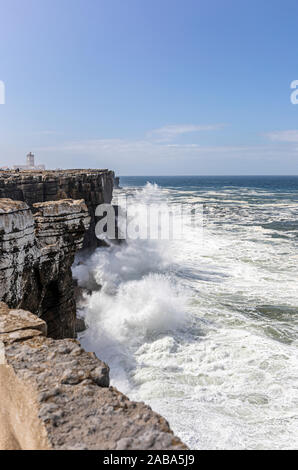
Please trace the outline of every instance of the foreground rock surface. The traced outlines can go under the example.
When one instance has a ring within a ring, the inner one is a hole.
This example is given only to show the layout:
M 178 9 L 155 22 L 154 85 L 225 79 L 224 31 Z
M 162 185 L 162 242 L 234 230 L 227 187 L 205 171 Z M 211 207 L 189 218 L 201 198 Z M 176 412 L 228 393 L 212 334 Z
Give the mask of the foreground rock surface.
M 4 303 L 0 303 L 0 449 L 126 449 L 186 449 L 177 437 L 173 435 L 166 420 L 154 412 L 146 404 L 132 402 L 115 388 L 109 386 L 109 368 L 92 353 L 85 352 L 75 339 L 56 340 L 46 337 L 46 324 L 40 319 L 28 312 L 21 310 L 10 310 Z
M 102 170 L 81 170 L 34 171 L 6 171 L 0 172 L 0 198 L 7 198 L 18 201 L 25 201 L 31 209 L 35 203 L 61 200 L 62 199 L 83 199 L 88 207 L 89 215 L 91 219 L 89 228 L 86 232 L 84 240 L 84 248 L 94 248 L 98 243 L 95 233 L 95 210 L 98 205 L 104 203 L 110 204 L 112 199 L 114 180 L 114 172 L 106 169 Z
M 0 300 L 6 303 L 12 308 L 23 308 L 31 311 L 42 318 L 47 322 L 49 334 L 54 338 L 75 337 L 76 309 L 71 269 L 74 259 L 75 253 L 82 248 L 85 232 L 89 227 L 90 219 L 86 205 L 83 200 L 65 200 L 33 204 L 32 211 L 25 202 L 8 199 L 0 199 Z

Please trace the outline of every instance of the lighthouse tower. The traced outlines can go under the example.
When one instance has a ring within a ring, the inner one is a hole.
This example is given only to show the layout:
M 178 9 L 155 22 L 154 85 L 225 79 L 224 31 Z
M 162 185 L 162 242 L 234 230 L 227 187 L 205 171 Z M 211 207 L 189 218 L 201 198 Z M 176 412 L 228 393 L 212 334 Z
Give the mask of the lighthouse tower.
M 33 153 L 32 155 L 31 151 L 27 156 L 26 158 L 27 160 L 27 166 L 30 167 L 34 167 L 35 165 L 35 158 Z

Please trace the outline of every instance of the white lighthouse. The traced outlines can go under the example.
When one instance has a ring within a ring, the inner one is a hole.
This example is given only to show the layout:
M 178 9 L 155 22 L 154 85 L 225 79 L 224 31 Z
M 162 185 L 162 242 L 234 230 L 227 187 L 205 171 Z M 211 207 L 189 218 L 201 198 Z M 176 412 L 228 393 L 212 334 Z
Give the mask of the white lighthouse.
M 30 167 L 34 168 L 35 166 L 35 160 L 34 153 L 33 155 L 31 151 L 29 154 L 28 153 L 26 159 L 27 163 L 27 167 L 31 168 Z
M 26 159 L 26 165 L 14 165 L 12 168 L 15 170 L 37 170 L 44 171 L 45 169 L 45 165 L 41 164 L 37 165 L 35 165 L 35 157 L 33 153 L 31 152 L 27 154 Z

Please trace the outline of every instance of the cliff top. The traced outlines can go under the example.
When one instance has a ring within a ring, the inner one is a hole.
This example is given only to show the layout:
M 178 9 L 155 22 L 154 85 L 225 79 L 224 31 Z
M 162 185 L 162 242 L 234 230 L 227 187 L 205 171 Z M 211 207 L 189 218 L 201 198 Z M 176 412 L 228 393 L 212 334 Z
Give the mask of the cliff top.
M 95 233 L 95 210 L 98 205 L 103 203 L 110 204 L 112 200 L 115 174 L 114 171 L 106 169 L 88 169 L 45 170 L 28 170 L 14 171 L 12 170 L 0 171 L 0 198 L 9 198 L 16 201 L 25 201 L 31 209 L 35 203 L 70 199 L 79 200 L 84 199 L 87 206 L 91 220 L 89 230 L 85 233 L 84 248 L 95 248 L 99 242 Z
M 28 207 L 25 202 L 19 201 L 15 201 L 8 198 L 0 198 L 0 214 L 7 213 L 15 212 L 28 209 Z
M 26 176 L 61 176 L 65 175 L 88 174 L 102 174 L 112 171 L 108 169 L 64 169 L 64 170 L 61 169 L 57 170 L 18 170 L 20 171 L 12 170 L 0 170 L 0 178 L 2 177 L 19 176 L 17 175 Z

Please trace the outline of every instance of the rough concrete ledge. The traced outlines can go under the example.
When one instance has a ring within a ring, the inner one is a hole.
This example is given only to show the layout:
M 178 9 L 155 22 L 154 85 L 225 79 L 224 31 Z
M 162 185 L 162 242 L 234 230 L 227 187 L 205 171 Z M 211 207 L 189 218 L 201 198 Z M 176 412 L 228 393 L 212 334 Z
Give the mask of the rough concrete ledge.
M 83 350 L 78 341 L 70 339 L 56 340 L 46 337 L 46 326 L 44 322 L 31 313 L 20 310 L 9 310 L 5 304 L 0 303 L 0 362 L 2 358 L 0 369 L 0 449 L 116 449 L 120 450 L 127 449 L 185 449 L 184 444 L 172 433 L 166 420 L 142 403 L 132 402 L 115 388 L 109 386 L 109 367 L 94 355 Z

